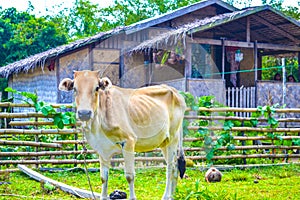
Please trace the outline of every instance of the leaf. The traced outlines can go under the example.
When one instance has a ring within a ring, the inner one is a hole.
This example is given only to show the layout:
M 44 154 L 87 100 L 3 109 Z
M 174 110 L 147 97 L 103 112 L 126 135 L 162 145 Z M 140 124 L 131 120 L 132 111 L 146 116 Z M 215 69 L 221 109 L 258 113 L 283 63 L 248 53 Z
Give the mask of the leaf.
M 234 150 L 235 149 L 235 145 L 234 144 L 230 144 L 227 146 L 227 150 Z
M 198 134 L 199 132 L 202 136 L 206 136 L 208 133 L 208 129 L 206 128 L 199 128 L 198 130 Z
M 64 124 L 62 120 L 58 121 L 58 124 L 57 125 L 59 129 L 63 129 L 64 128 Z
M 300 139 L 292 139 L 292 142 L 295 144 L 293 145 L 300 146 Z
M 208 120 L 199 120 L 199 125 L 202 126 L 208 126 L 209 122 Z
M 211 145 L 213 141 L 211 137 L 207 136 L 205 136 L 204 140 L 204 144 L 207 145 Z
M 199 110 L 199 106 L 195 105 L 192 105 L 191 108 L 194 112 L 195 111 Z
M 41 110 L 41 111 L 44 116 L 48 116 L 48 111 L 44 106 Z
M 276 138 L 274 137 L 276 136 L 272 133 L 267 133 L 267 137 L 271 138 L 272 139 Z
M 250 121 L 252 126 L 256 127 L 258 123 L 258 119 L 256 118 L 251 118 Z
M 166 51 L 166 53 L 165 51 L 161 60 L 161 64 L 165 64 L 165 63 L 167 60 L 169 56 L 170 52 L 171 51 Z
M 228 120 L 224 122 L 223 129 L 226 131 L 231 129 L 234 125 L 231 120 Z
M 70 123 L 70 117 L 66 115 L 62 115 L 62 120 L 65 125 L 71 124 Z
M 17 90 L 10 88 L 12 87 L 8 87 L 4 89 L 6 90 L 4 91 L 9 92 L 16 93 L 17 91 Z
M 268 120 L 268 124 L 269 124 L 273 126 L 274 125 L 278 125 L 278 120 L 272 117 L 269 117 Z
M 206 156 L 207 161 L 208 160 L 211 160 L 214 156 L 214 152 L 212 149 Z
M 56 114 L 55 116 L 54 114 L 53 120 L 54 118 L 54 123 L 56 126 L 59 122 L 60 120 L 61 122 L 61 118 L 60 114 Z

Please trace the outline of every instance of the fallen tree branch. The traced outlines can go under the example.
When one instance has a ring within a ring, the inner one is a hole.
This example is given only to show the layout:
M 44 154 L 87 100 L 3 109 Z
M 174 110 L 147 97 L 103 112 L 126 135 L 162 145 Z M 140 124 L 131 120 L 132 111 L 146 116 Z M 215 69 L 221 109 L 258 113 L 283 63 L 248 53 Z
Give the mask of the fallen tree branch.
M 0 196 L 6 196 L 17 197 L 24 198 L 28 198 L 28 196 L 21 195 L 13 194 L 0 194 Z
M 60 182 L 53 180 L 38 173 L 30 169 L 23 165 L 18 165 L 18 168 L 23 172 L 32 178 L 40 182 L 48 183 L 51 184 L 65 192 L 72 194 L 78 197 L 85 198 L 93 198 L 92 192 L 74 187 L 70 186 Z M 94 194 L 96 198 L 100 198 L 100 194 L 94 192 Z

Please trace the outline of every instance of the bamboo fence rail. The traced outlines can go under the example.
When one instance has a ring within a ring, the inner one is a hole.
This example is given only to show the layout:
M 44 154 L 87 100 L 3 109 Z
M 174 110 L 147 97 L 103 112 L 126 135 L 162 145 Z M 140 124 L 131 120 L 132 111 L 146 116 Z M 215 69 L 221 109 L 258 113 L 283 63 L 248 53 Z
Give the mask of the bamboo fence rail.
M 229 130 L 232 131 L 239 131 L 237 132 L 246 131 L 265 132 L 300 132 L 300 128 L 271 128 L 253 127 L 233 127 Z M 189 126 L 188 129 L 193 130 L 205 129 L 215 131 L 221 131 L 225 129 L 223 127 L 213 126 L 204 127 L 202 126 Z
M 249 121 L 253 119 L 254 118 L 249 117 L 245 117 L 231 116 L 196 116 L 189 115 L 185 116 L 185 119 L 191 119 L 208 120 L 230 120 L 245 121 Z M 278 122 L 300 122 L 300 118 L 280 118 L 279 117 Z M 265 122 L 268 120 L 265 118 L 259 118 L 256 120 Z
M 22 146 L 29 146 L 40 147 L 57 148 L 62 148 L 62 145 L 61 144 L 51 143 L 38 142 L 24 141 L 20 141 L 4 140 L 0 140 L 0 145 L 5 145 Z M 4 152 L 0 152 L 0 156 L 1 154 L 2 153 Z
M 45 159 L 41 160 L 5 160 L 0 163 L 4 165 L 9 164 L 14 164 L 12 165 L 20 164 L 24 164 L 26 165 L 31 164 L 39 164 L 37 165 L 46 164 L 51 164 L 55 165 L 60 164 L 84 164 L 85 160 L 71 159 L 64 159 L 60 160 L 54 159 Z M 215 156 L 211 159 L 216 160 L 236 159 L 263 158 L 286 158 L 284 159 L 293 158 L 300 158 L 300 154 L 248 154 L 250 155 L 244 154 L 236 154 L 234 155 L 229 155 Z M 161 157 L 135 157 L 135 161 L 138 162 L 163 162 L 165 158 Z M 187 159 L 194 160 L 201 160 L 203 161 L 207 159 L 205 155 L 201 156 L 186 156 Z M 124 158 L 112 158 L 111 161 L 113 163 L 120 163 L 124 162 Z M 86 159 L 86 163 L 99 163 L 99 159 Z
M 80 133 L 80 131 L 76 129 L 34 129 L 30 130 L 24 129 L 0 129 L 0 134 L 17 134 L 34 135 L 51 134 L 73 134 Z
M 0 112 L 0 120 L 13 119 L 9 122 L 8 127 L 19 127 L 31 126 L 35 129 L 15 128 L 8 128 L 0 129 L 0 148 L 20 146 L 35 147 L 34 151 L 16 151 L 9 152 L 0 150 L 0 166 L 15 164 L 33 164 L 37 165 L 50 164 L 54 165 L 65 164 L 70 164 L 75 165 L 84 163 L 84 160 L 76 159 L 77 156 L 83 153 L 80 149 L 80 145 L 88 143 L 81 137 L 81 129 L 43 129 L 43 125 L 53 126 L 52 116 L 45 117 L 42 113 L 31 112 L 25 113 L 16 113 Z M 216 160 L 240 159 L 259 158 L 279 159 L 282 158 L 286 159 L 291 158 L 300 159 L 300 154 L 292 154 L 291 151 L 299 151 L 300 147 L 292 144 L 293 140 L 300 140 L 300 127 L 280 127 L 276 128 L 256 127 L 233 127 L 229 130 L 232 135 L 232 141 L 240 143 L 229 151 L 226 145 L 215 149 L 221 152 L 228 151 L 226 154 L 233 153 L 230 155 L 216 155 L 211 159 Z M 251 117 L 227 116 L 221 116 L 228 112 L 245 112 L 249 113 L 258 111 L 256 108 L 199 108 L 199 111 L 205 111 L 213 114 L 209 116 L 186 115 L 185 118 L 189 120 L 200 120 L 217 121 L 236 120 L 241 122 L 253 120 Z M 191 143 L 199 141 L 203 142 L 205 137 L 184 137 L 184 150 L 188 158 L 195 161 L 206 161 L 205 147 L 190 147 Z M 158 148 L 151 152 L 143 154 L 137 153 L 135 160 L 138 162 L 148 163 L 165 161 L 159 152 Z M 300 113 L 300 109 L 295 108 L 289 109 L 276 109 L 276 113 L 282 113 L 283 115 L 278 116 L 278 122 L 300 122 L 300 118 L 292 117 L 286 117 L 285 113 Z M 206 127 L 193 125 L 189 125 L 187 129 L 195 131 L 201 130 L 216 131 L 224 131 L 224 128 L 219 125 Z M 41 142 L 38 137 L 56 135 L 70 135 L 73 139 L 59 140 L 54 139 L 48 142 Z M 33 105 L 8 103 L 0 103 L 0 107 L 33 107 Z M 16 135 L 25 136 L 35 136 L 35 141 L 15 141 Z M 245 141 L 266 141 L 269 145 L 246 145 Z M 270 137 L 264 133 L 289 133 L 284 135 Z M 112 163 L 119 163 L 124 161 L 122 157 L 112 158 Z M 287 141 L 291 143 L 290 146 L 282 143 L 282 145 L 274 144 L 274 140 L 278 142 Z M 86 159 L 87 163 L 99 163 L 99 159 Z M 262 134 L 255 136 L 247 136 L 247 132 L 256 132 Z M 96 153 L 90 149 L 84 153 L 91 155 Z M 211 136 L 212 141 L 218 140 L 221 136 Z M 255 152 L 258 150 L 272 150 L 267 153 Z M 268 120 L 262 117 L 257 119 L 260 123 Z M 67 104 L 66 108 L 73 108 L 73 105 Z M 57 104 L 52 107 L 58 108 L 62 105 Z M 243 136 L 236 135 L 236 133 L 243 133 Z M 246 150 L 253 150 L 249 154 Z M 19 121 L 13 121 L 16 117 Z M 188 156 L 194 154 L 198 156 Z M 23 117 L 24 121 L 19 120 Z

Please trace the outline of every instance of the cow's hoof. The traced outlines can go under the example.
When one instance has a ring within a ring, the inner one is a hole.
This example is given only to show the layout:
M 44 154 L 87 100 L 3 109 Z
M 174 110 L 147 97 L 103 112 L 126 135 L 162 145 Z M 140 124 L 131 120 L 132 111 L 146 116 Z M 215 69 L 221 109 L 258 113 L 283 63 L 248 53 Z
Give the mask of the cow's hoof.
M 127 194 L 124 192 L 119 190 L 115 190 L 109 195 L 110 199 L 126 199 L 127 198 Z

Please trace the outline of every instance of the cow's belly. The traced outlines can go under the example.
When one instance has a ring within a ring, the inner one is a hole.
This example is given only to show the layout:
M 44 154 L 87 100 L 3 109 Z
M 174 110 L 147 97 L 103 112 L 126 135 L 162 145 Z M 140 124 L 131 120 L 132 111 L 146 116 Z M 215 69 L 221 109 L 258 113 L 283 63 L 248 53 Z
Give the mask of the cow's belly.
M 157 100 L 146 96 L 140 96 L 131 98 L 131 103 L 129 107 L 129 118 L 130 126 L 135 136 L 137 137 L 137 141 L 135 147 L 135 151 L 140 152 L 149 151 L 154 149 L 158 147 L 167 140 L 172 139 L 174 133 L 169 133 L 170 125 L 170 118 L 168 110 L 164 104 Z
M 138 137 L 137 140 L 135 147 L 135 151 L 138 152 L 145 152 L 150 151 L 161 146 L 161 144 L 162 144 L 169 141 L 171 139 L 169 133 L 165 130 L 167 129 L 162 129 L 160 130 L 162 131 L 154 133 L 152 131 L 150 135 L 150 132 L 146 138 L 144 133 L 142 136 L 144 137 Z
M 121 149 L 119 145 L 117 145 L 110 140 L 104 135 L 100 133 L 86 133 L 85 136 L 90 146 L 101 156 L 103 160 L 109 161 L 114 154 L 118 154 L 121 153 Z

